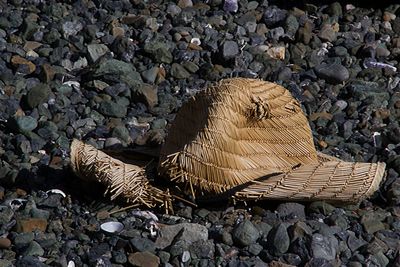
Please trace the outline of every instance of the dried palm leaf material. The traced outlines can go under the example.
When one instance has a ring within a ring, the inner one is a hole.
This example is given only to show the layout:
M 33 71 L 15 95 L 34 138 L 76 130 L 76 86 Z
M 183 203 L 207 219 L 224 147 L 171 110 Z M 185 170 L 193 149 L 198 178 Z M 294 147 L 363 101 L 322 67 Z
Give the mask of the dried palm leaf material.
M 378 187 L 384 176 L 385 170 L 385 163 L 361 163 L 345 162 L 333 157 L 315 151 L 311 129 L 298 101 L 293 98 L 288 90 L 279 85 L 259 80 L 235 78 L 224 80 L 204 90 L 184 104 L 177 114 L 161 152 L 158 167 L 160 174 L 177 183 L 183 191 L 195 197 L 204 196 L 213 199 L 223 195 L 243 200 L 252 199 L 271 199 L 311 201 L 320 200 L 357 202 L 371 195 Z M 79 141 L 73 141 L 71 149 L 71 162 L 73 170 L 82 178 L 95 180 L 107 185 L 113 199 L 120 195 L 131 202 L 151 207 L 161 204 L 170 209 L 173 196 L 167 191 L 156 188 L 149 183 L 144 166 L 125 163 Z
M 224 80 L 204 90 L 184 104 L 177 114 L 160 154 L 159 172 L 171 180 L 183 185 L 184 189 L 195 197 L 230 192 L 238 199 L 259 199 L 264 198 L 302 200 L 314 200 L 319 199 L 357 201 L 373 193 L 384 177 L 385 163 L 356 163 L 344 162 L 332 157 L 317 153 L 314 146 L 311 130 L 307 119 L 301 109 L 300 105 L 285 88 L 276 84 L 254 79 L 235 78 Z M 270 177 L 264 180 L 260 177 Z
M 358 202 L 369 196 L 377 190 L 384 174 L 385 168 L 385 163 L 368 163 L 346 162 L 337 159 L 331 160 L 325 155 L 321 153 L 319 163 L 301 166 L 294 170 L 265 179 L 258 179 L 251 182 L 243 189 L 234 193 L 234 198 L 241 200 L 258 199 L 270 199 L 295 201 L 299 200 L 304 201 L 324 200 L 328 201 L 349 202 Z
M 107 186 L 107 191 L 111 196 L 112 201 L 118 197 L 122 197 L 128 202 L 149 207 L 160 206 L 164 206 L 167 211 L 172 209 L 171 201 L 172 197 L 168 190 L 162 190 L 151 185 L 146 176 L 145 166 L 140 166 L 132 164 L 128 164 L 110 156 L 92 146 L 77 140 L 73 140 L 71 147 L 71 165 L 74 172 L 83 179 L 97 181 Z

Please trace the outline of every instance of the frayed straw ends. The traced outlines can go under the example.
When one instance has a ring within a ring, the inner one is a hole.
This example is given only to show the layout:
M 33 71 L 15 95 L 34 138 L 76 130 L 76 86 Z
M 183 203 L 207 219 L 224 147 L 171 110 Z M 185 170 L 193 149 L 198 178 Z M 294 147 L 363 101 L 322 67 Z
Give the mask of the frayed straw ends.
M 125 163 L 108 155 L 92 146 L 77 140 L 73 140 L 71 147 L 71 166 L 76 175 L 83 179 L 90 179 L 101 183 L 107 186 L 107 191 L 111 196 L 112 201 L 120 196 L 131 203 L 151 207 L 164 205 L 166 209 L 170 209 L 171 205 L 171 196 L 168 190 L 164 191 L 154 187 L 150 184 L 146 176 L 145 167 Z

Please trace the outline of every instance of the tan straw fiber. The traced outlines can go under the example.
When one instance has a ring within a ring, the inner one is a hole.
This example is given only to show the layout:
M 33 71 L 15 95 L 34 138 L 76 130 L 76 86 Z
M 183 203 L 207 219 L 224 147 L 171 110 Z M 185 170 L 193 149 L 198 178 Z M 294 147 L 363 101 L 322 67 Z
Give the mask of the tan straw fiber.
M 227 194 L 237 199 L 321 200 L 357 202 L 371 195 L 378 187 L 384 176 L 385 163 L 348 163 L 315 151 L 311 129 L 299 103 L 291 95 L 289 91 L 279 85 L 259 80 L 236 78 L 224 80 L 204 90 L 184 104 L 177 114 L 160 154 L 159 169 L 160 175 L 178 184 L 183 191 L 196 197 L 201 196 L 213 197 L 219 194 Z M 143 167 L 124 163 L 78 141 L 74 141 L 71 148 L 72 168 L 81 176 L 89 176 L 109 186 L 113 197 L 120 195 L 131 201 L 152 206 L 170 199 L 169 195 L 149 184 Z
M 230 190 L 235 197 L 243 199 L 259 199 L 314 200 L 318 199 L 331 200 L 359 201 L 373 193 L 383 178 L 385 163 L 355 163 L 345 162 L 316 152 L 309 123 L 298 103 L 285 88 L 279 85 L 259 80 L 235 78 L 224 80 L 202 92 L 188 102 L 178 112 L 160 156 L 160 171 L 166 176 L 179 183 L 183 183 L 185 188 L 195 195 L 214 194 Z M 268 179 L 256 180 L 267 175 Z
M 107 186 L 107 191 L 111 196 L 112 200 L 120 196 L 129 202 L 150 207 L 157 205 L 164 205 L 166 210 L 170 209 L 171 203 L 171 196 L 168 191 L 164 191 L 149 184 L 145 171 L 145 166 L 140 166 L 125 163 L 117 159 L 111 157 L 105 153 L 89 145 L 77 140 L 73 140 L 71 147 L 71 167 L 76 174 L 83 179 L 93 180 L 101 183 Z

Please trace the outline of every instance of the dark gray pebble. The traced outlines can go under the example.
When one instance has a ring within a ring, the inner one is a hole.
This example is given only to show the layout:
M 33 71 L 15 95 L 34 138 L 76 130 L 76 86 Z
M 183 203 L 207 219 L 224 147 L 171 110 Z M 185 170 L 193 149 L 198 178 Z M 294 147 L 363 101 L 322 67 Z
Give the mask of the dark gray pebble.
M 340 64 L 336 63 L 330 64 L 324 63 L 315 67 L 315 71 L 318 76 L 319 77 L 326 80 L 328 82 L 334 84 L 338 84 L 345 81 L 349 79 L 349 72 L 346 67 Z
M 237 245 L 242 246 L 247 246 L 255 242 L 259 237 L 259 231 L 254 225 L 251 221 L 245 220 L 237 225 L 233 230 L 232 232 L 232 236 L 233 240 Z

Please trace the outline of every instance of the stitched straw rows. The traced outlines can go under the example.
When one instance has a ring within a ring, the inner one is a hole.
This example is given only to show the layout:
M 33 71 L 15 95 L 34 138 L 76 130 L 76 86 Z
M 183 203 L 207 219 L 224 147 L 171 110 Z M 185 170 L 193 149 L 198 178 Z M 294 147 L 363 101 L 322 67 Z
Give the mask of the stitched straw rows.
M 77 175 L 84 179 L 90 179 L 101 183 L 107 186 L 107 191 L 111 196 L 112 200 L 118 197 L 122 197 L 130 203 L 135 203 L 149 207 L 159 206 L 164 205 L 166 210 L 169 210 L 171 206 L 171 197 L 168 191 L 163 191 L 151 185 L 146 177 L 145 168 L 132 164 L 127 164 L 117 159 L 111 157 L 105 153 L 89 145 L 77 140 L 73 140 L 71 147 L 71 164 L 72 168 Z
M 177 114 L 160 154 L 159 173 L 166 178 L 177 183 L 182 191 L 195 197 L 217 195 L 224 192 L 236 199 L 243 199 L 323 200 L 356 202 L 369 196 L 376 190 L 384 176 L 385 163 L 359 163 L 345 162 L 333 157 L 316 152 L 308 121 L 297 102 L 286 89 L 278 85 L 258 80 L 236 78 L 223 81 L 204 90 L 184 104 Z M 112 199 L 121 196 L 131 202 L 148 206 L 164 205 L 168 211 L 171 207 L 171 197 L 179 198 L 152 186 L 147 179 L 144 167 L 125 163 L 79 141 L 73 141 L 71 149 L 71 163 L 74 170 L 79 176 L 96 180 L 107 186 Z
M 161 152 L 160 171 L 175 181 L 187 184 L 191 187 L 207 192 L 220 193 L 235 186 L 251 181 L 257 178 L 268 174 L 285 172 L 300 164 L 317 163 L 317 158 L 307 118 L 303 114 L 299 104 L 286 89 L 278 85 L 257 80 L 241 79 L 232 79 L 221 82 L 217 85 L 204 91 L 184 105 L 178 113 L 169 133 L 168 138 Z
M 385 168 L 385 163 L 355 163 L 339 161 L 329 161 L 300 167 L 293 172 L 278 175 L 262 181 L 253 181 L 244 189 L 236 193 L 235 197 L 242 200 L 251 199 L 267 199 L 288 200 L 324 200 L 350 202 L 357 202 L 366 198 L 376 190 L 383 175 Z

